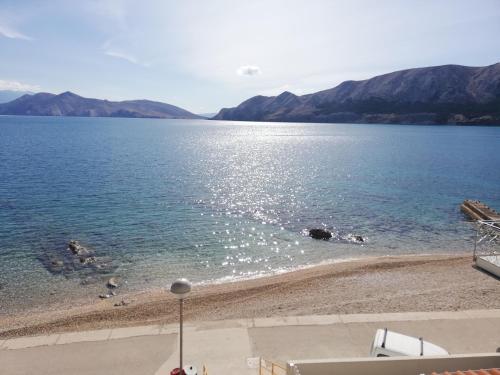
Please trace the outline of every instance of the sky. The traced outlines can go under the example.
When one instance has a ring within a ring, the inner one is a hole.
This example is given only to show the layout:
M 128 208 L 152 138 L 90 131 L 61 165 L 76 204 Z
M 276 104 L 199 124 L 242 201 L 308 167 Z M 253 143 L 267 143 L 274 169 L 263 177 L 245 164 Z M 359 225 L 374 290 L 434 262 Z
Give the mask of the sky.
M 179 106 L 196 113 L 216 112 L 223 107 L 231 107 L 255 95 L 278 95 L 285 90 L 300 95 L 333 87 L 346 80 L 358 80 L 401 69 L 448 64 L 483 66 L 500 62 L 500 0 L 413 0 L 352 0 L 348 1 L 324 0 L 144 0 L 138 1 L 116 0 L 0 0 L 0 90 L 25 90 L 57 93 L 71 91 L 83 96 L 114 100 L 137 99 L 158 100 Z

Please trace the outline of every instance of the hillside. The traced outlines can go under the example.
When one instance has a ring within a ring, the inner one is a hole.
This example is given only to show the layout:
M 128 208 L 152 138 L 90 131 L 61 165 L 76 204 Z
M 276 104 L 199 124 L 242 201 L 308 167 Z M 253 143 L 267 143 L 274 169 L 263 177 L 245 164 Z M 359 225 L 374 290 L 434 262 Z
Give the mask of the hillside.
M 362 81 L 346 81 L 333 88 L 312 94 L 297 96 L 288 91 L 274 97 L 256 96 L 247 100 L 236 107 L 223 109 L 212 119 L 225 120 L 262 121 L 318 122 L 367 123 L 464 124 L 500 124 L 500 63 L 484 67 L 470 67 L 455 65 L 448 65 L 404 70 L 386 74 Z
M 31 94 L 31 92 L 23 91 L 4 90 L 0 90 L 0 104 L 2 103 L 6 103 L 16 99 L 26 94 Z
M 145 118 L 171 118 L 194 119 L 201 117 L 176 106 L 164 103 L 145 100 L 131 100 L 118 102 L 81 97 L 71 92 L 65 92 L 58 95 L 47 93 L 28 94 L 18 98 L 8 103 L 0 104 L 0 115 L 25 115 L 48 116 L 71 116 L 94 117 L 122 117 Z

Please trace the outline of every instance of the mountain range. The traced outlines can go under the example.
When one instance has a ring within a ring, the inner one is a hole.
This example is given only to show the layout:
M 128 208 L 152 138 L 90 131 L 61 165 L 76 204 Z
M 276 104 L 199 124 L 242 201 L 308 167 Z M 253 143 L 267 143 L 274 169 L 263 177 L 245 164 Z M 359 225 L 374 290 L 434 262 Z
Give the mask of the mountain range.
M 277 96 L 255 96 L 232 108 L 224 108 L 211 119 L 218 120 L 300 122 L 361 123 L 444 124 L 500 124 L 500 62 L 486 67 L 472 67 L 457 65 L 448 65 L 410 69 L 390 73 L 359 81 L 346 81 L 333 88 L 306 95 L 298 96 L 290 92 L 284 92 Z M 95 117 L 174 118 L 183 119 L 194 119 L 205 118 L 210 115 L 201 116 L 169 104 L 146 100 L 113 101 L 85 98 L 68 91 L 58 95 L 47 93 L 25 94 L 9 102 L 0 104 L 0 115 L 76 116 Z M 15 97 L 21 93 L 3 92 L 6 98 Z
M 359 81 L 346 81 L 333 88 L 311 94 L 299 96 L 289 92 L 284 92 L 277 96 L 255 96 L 245 101 L 236 107 L 223 109 L 212 119 L 221 120 L 303 122 L 360 123 L 403 123 L 426 124 L 500 124 L 500 63 L 484 67 L 472 67 L 456 65 L 448 65 L 411 69 L 394 72 Z
M 46 93 L 27 94 L 7 103 L 0 104 L 0 115 L 25 115 L 48 116 L 72 116 L 95 117 L 122 117 L 145 118 L 166 118 L 193 119 L 204 118 L 178 107 L 164 103 L 146 100 L 131 100 L 119 102 L 89 98 L 85 98 L 68 91 L 58 95 Z
M 32 92 L 24 91 L 4 90 L 0 90 L 0 104 L 3 103 L 9 102 L 22 96 L 26 94 L 32 94 Z

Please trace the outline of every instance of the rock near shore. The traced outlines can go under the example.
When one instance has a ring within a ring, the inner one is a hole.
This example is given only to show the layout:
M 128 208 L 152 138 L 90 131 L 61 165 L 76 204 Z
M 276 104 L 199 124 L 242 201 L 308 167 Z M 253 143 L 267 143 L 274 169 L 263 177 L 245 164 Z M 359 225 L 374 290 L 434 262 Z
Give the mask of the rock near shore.
M 81 259 L 90 257 L 93 253 L 86 248 L 87 247 L 82 246 L 79 242 L 75 240 L 71 240 L 68 244 L 68 249 L 75 255 L 79 256 L 80 258 Z
M 114 277 L 113 277 L 108 280 L 107 285 L 110 288 L 116 288 L 120 285 L 119 284 L 116 278 Z
M 314 228 L 316 229 L 310 229 L 309 232 L 309 236 L 315 239 L 320 239 L 327 240 L 331 238 L 332 238 L 332 233 L 329 231 L 324 229 L 318 228 Z

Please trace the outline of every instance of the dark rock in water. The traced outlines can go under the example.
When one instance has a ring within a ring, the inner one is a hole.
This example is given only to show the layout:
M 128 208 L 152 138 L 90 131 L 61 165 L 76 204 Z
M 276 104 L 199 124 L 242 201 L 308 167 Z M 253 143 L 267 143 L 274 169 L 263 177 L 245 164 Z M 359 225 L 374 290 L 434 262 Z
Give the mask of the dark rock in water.
M 56 257 L 51 256 L 47 256 L 46 258 L 42 260 L 45 266 L 51 273 L 55 274 L 59 274 L 63 272 L 65 267 L 65 265 L 64 261 Z
M 111 258 L 109 257 L 96 257 L 94 262 L 88 265 L 96 272 L 102 274 L 109 274 L 115 271 L 117 267 L 113 263 Z
M 64 262 L 60 260 L 55 259 L 57 260 L 51 260 L 51 265 L 54 267 L 62 267 L 64 264 Z
M 314 228 L 316 229 L 310 229 L 309 232 L 309 236 L 315 239 L 322 239 L 327 240 L 331 238 L 332 236 L 331 232 L 327 230 L 318 228 Z
M 89 257 L 92 255 L 91 251 L 90 251 L 79 243 L 79 242 L 75 240 L 71 240 L 68 244 L 68 247 L 70 251 L 74 254 L 79 256 L 81 260 L 82 256 L 84 258 Z
M 79 278 L 82 285 L 101 283 L 107 283 L 107 280 L 115 273 L 118 266 L 110 256 L 102 256 L 97 252 L 90 248 L 88 248 L 76 240 L 68 241 L 64 240 L 56 246 L 52 244 L 42 247 L 41 251 L 37 258 L 49 272 L 55 275 L 62 275 L 69 279 Z
M 356 235 L 355 238 L 356 241 L 359 242 L 365 242 L 364 238 L 362 236 L 358 235 Z
M 97 261 L 96 257 L 92 256 L 84 257 L 85 256 L 80 256 L 79 258 L 81 263 L 85 265 L 91 264 L 96 262 Z
M 79 245 L 78 241 L 74 240 L 70 240 L 68 244 L 68 248 L 75 254 L 78 254 L 78 250 L 80 245 Z
M 94 271 L 100 273 L 107 273 L 111 272 L 114 267 L 112 263 L 112 259 L 109 257 L 100 257 L 95 255 L 93 251 L 88 249 L 75 240 L 71 240 L 68 244 L 68 249 L 76 256 L 73 263 L 74 270 L 79 270 L 83 268 L 90 268 Z

